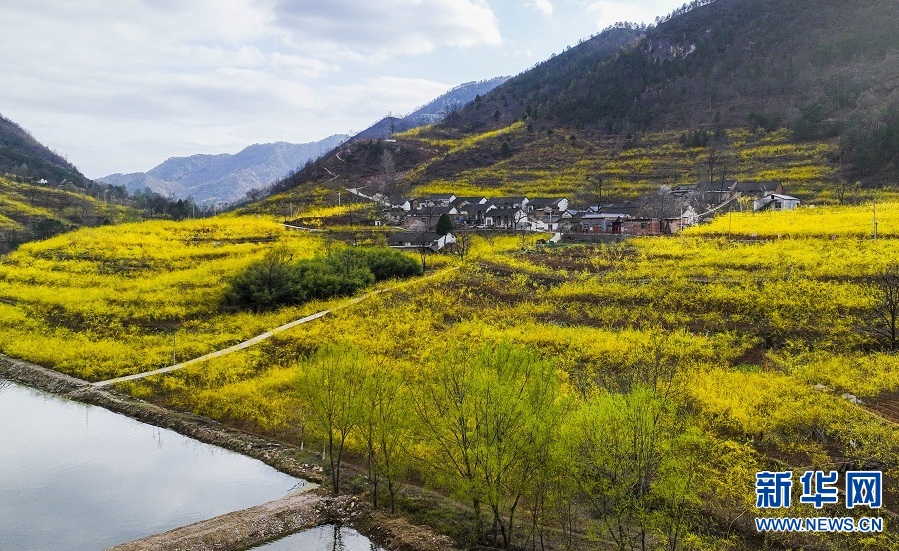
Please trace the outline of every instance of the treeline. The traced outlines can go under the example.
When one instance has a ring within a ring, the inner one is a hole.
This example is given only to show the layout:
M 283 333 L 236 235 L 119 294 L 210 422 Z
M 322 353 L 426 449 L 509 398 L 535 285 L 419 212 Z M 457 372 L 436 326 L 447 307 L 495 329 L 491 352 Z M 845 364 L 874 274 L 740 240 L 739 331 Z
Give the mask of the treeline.
M 421 263 L 411 257 L 393 249 L 378 247 L 374 248 L 348 248 L 319 257 L 294 261 L 287 250 L 276 250 L 268 254 L 263 260 L 252 265 L 231 279 L 225 297 L 226 305 L 259 311 L 280 306 L 301 304 L 308 301 L 350 295 L 374 283 L 395 278 L 406 278 L 422 274 L 423 270 Z
M 876 107 L 857 114 L 849 122 L 847 131 L 842 135 L 841 148 L 846 158 L 852 165 L 856 176 L 863 177 L 877 175 L 891 179 L 899 176 L 899 94 L 880 107 Z
M 130 198 L 130 203 L 135 207 L 141 210 L 146 216 L 156 218 L 168 218 L 176 220 L 182 220 L 188 218 L 202 217 L 214 214 L 213 210 L 208 207 L 199 207 L 192 198 L 182 199 L 173 199 L 165 197 L 145 187 L 144 190 L 134 193 Z
M 681 16 L 697 8 L 715 3 L 718 0 L 692 0 L 691 2 L 683 4 L 681 7 L 675 9 L 666 16 L 662 16 L 656 17 L 655 22 L 658 25 L 665 23 L 676 17 Z
M 365 459 L 367 489 L 373 504 L 393 510 L 400 506 L 399 491 L 404 483 L 422 479 L 467 506 L 465 518 L 450 519 L 456 538 L 469 545 L 505 549 L 557 547 L 580 548 L 577 542 L 589 539 L 615 549 L 681 549 L 685 535 L 696 526 L 704 493 L 713 492 L 713 480 L 703 481 L 704 455 L 710 444 L 692 422 L 683 386 L 690 365 L 672 336 L 657 339 L 634 352 L 633 362 L 598 381 L 595 392 L 573 394 L 557 368 L 530 348 L 501 342 L 473 349 L 461 343 L 425 360 L 418 374 L 401 373 L 384 358 L 369 356 L 347 342 L 327 345 L 297 364 L 296 392 L 304 405 L 299 422 L 304 435 L 322 438 L 330 466 L 331 484 L 335 494 L 343 489 L 343 461 L 349 452 Z M 718 503 L 725 503 L 733 496 L 717 494 Z

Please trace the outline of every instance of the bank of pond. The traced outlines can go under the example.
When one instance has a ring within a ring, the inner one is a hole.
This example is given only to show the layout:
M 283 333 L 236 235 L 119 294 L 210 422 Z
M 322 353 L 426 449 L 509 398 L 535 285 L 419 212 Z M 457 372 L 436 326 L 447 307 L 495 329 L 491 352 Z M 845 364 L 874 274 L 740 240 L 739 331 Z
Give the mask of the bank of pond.
M 93 406 L 87 405 L 0 379 L 0 548 L 21 551 L 53 549 L 95 551 L 308 490 L 312 483 L 282 473 L 259 461 Z M 364 536 L 348 529 L 328 526 L 309 530 L 259 548 L 268 551 L 295 549 L 355 551 L 375 549 Z

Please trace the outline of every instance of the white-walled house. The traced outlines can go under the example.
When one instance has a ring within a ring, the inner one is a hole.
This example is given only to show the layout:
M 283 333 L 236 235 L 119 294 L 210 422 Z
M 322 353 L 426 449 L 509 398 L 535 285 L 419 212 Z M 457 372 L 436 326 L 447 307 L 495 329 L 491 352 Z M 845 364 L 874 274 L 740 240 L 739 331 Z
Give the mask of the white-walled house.
M 775 193 L 769 193 L 753 201 L 753 207 L 754 211 L 769 210 L 792 210 L 796 208 L 801 204 L 800 200 L 794 197 L 787 195 Z

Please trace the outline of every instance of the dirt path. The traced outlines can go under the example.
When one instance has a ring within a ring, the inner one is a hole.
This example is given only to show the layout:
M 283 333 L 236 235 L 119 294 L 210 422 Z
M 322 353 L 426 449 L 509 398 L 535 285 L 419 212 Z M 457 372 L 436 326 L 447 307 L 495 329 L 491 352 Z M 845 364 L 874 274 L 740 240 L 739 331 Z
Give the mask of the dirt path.
M 226 355 L 239 350 L 245 349 L 260 343 L 278 333 L 299 325 L 318 319 L 337 309 L 324 310 L 281 326 L 230 347 L 213 352 L 187 361 L 151 371 L 130 375 L 93 383 L 97 387 L 102 387 L 122 382 L 135 380 L 179 370 L 194 364 L 218 357 Z
M 453 267 L 385 289 L 376 290 L 354 298 L 349 299 L 343 303 L 331 309 L 321 311 L 278 327 L 235 345 L 180 363 L 158 369 L 145 372 L 92 383 L 96 387 L 103 387 L 122 382 L 137 380 L 178 370 L 211 359 L 223 356 L 258 344 L 279 333 L 300 325 L 319 319 L 329 314 L 349 307 L 380 294 L 396 290 L 444 275 L 459 268 Z

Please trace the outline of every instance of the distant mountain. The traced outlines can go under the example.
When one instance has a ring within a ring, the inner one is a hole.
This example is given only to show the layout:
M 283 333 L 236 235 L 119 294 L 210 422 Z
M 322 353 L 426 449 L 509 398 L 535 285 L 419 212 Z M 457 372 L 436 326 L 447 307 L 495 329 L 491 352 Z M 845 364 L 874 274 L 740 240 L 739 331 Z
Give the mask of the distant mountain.
M 191 197 L 201 206 L 217 203 L 231 203 L 243 199 L 249 191 L 263 188 L 279 180 L 308 162 L 331 150 L 347 139 L 347 135 L 335 135 L 319 141 L 303 144 L 294 144 L 283 142 L 252 145 L 236 154 L 201 154 L 188 157 L 173 157 L 145 173 L 114 174 L 98 179 L 102 183 L 124 186 L 131 193 L 139 192 L 146 188 L 167 197 L 179 199 Z
M 486 80 L 461 84 L 402 118 L 390 116 L 384 118 L 365 130 L 355 135 L 352 139 L 373 139 L 389 137 L 393 132 L 399 132 L 438 122 L 444 119 L 447 115 L 451 115 L 465 105 L 475 100 L 478 96 L 485 95 L 511 78 L 502 76 Z
M 27 181 L 36 181 L 45 180 L 49 183 L 57 185 L 65 181 L 82 188 L 89 185 L 89 180 L 70 163 L 60 155 L 54 152 L 36 140 L 29 132 L 10 120 L 0 116 L 0 175 L 5 173 Z

